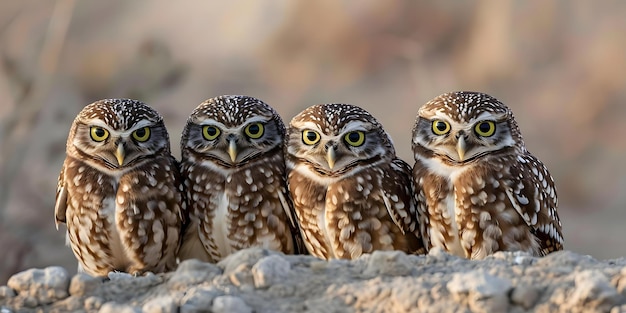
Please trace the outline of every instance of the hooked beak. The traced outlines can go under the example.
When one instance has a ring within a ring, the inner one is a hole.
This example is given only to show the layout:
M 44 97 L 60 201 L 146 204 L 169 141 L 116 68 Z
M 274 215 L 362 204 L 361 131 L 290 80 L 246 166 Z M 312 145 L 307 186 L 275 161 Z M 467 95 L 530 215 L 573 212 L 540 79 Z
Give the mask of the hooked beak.
M 334 167 L 336 159 L 336 154 L 334 149 L 331 145 L 328 149 L 326 157 L 329 168 L 330 169 L 332 170 Z
M 122 166 L 124 162 L 125 154 L 124 148 L 122 143 L 119 143 L 117 147 L 117 149 L 115 153 L 115 156 L 118 162 L 119 166 Z
M 458 139 L 458 140 L 456 148 L 459 158 L 460 161 L 463 161 L 466 152 L 467 146 L 464 136 L 460 136 Z
M 235 140 L 236 139 L 230 139 L 229 142 L 228 153 L 230 157 L 232 162 L 234 163 L 237 157 L 237 146 Z

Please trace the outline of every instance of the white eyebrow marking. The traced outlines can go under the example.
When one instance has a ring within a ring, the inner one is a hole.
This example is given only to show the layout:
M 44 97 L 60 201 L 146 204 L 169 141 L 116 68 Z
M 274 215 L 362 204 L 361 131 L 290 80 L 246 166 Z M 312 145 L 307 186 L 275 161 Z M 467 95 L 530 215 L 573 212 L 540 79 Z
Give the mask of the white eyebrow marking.
M 307 121 L 304 122 L 295 124 L 294 126 L 300 129 L 308 129 L 317 130 L 320 132 L 322 132 L 322 130 L 318 124 L 313 122 Z
M 369 131 L 369 128 L 367 126 L 368 124 L 361 121 L 354 121 L 352 122 L 351 122 L 340 130 L 340 133 L 344 133 L 352 131 L 360 130 L 365 132 Z

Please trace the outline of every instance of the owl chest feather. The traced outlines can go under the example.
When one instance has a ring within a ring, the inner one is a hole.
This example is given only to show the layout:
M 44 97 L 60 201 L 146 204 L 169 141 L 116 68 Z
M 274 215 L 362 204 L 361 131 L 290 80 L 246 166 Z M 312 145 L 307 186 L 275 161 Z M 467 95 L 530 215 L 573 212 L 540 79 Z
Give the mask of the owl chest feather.
M 515 184 L 511 178 L 511 169 L 507 166 L 482 163 L 467 164 L 458 168 L 444 166 L 434 159 L 424 162 L 427 173 L 421 180 L 423 184 L 428 210 L 430 238 L 432 246 L 439 246 L 452 253 L 469 258 L 481 258 L 500 250 L 521 250 L 536 254 L 538 246 L 528 225 L 514 206 L 519 204 L 515 200 L 524 198 L 513 196 L 511 186 Z
M 327 195 L 329 186 L 335 183 L 338 179 L 319 175 L 313 171 L 306 165 L 300 164 L 295 166 L 288 176 L 290 190 L 295 206 L 296 212 L 303 234 L 307 248 L 314 255 L 324 258 L 336 258 L 335 252 L 331 244 L 333 237 L 329 229 L 329 215 L 332 215 L 332 208 L 327 208 Z
M 191 198 L 195 216 L 200 222 L 199 226 L 202 230 L 200 235 L 205 246 L 213 261 L 217 261 L 230 254 L 236 251 L 236 239 L 233 235 L 233 221 L 241 214 L 239 204 L 241 199 L 237 194 L 241 195 L 243 187 L 236 172 L 225 170 L 215 170 L 208 168 L 206 174 L 201 174 L 193 188 L 200 188 L 199 193 L 193 193 Z M 209 194 L 209 198 L 204 196 Z
M 122 242 L 118 221 L 120 217 L 120 213 L 124 211 L 125 207 L 118 204 L 116 200 L 118 192 L 122 194 L 119 189 L 119 182 L 121 175 L 108 175 L 83 164 L 74 164 L 74 166 L 68 167 L 68 171 L 73 172 L 73 181 L 68 183 L 74 183 L 76 187 L 82 189 L 74 195 L 70 195 L 70 200 L 68 213 L 73 221 L 72 225 L 77 225 L 81 226 L 68 228 L 73 247 L 83 259 L 83 263 L 89 272 L 108 271 L 112 267 L 123 271 L 131 261 L 126 252 L 126 248 Z M 93 254 L 81 250 L 88 246 L 93 250 Z M 98 186 L 92 184 L 93 179 L 97 182 Z M 82 194 L 82 198 L 76 197 Z
M 468 221 L 474 220 L 478 208 L 470 209 L 464 205 L 466 199 L 475 191 L 471 186 L 465 185 L 467 175 L 472 172 L 472 166 L 457 167 L 448 165 L 434 159 L 427 159 L 422 162 L 425 174 L 421 176 L 421 184 L 425 194 L 429 221 L 429 236 L 432 246 L 440 247 L 453 254 L 463 257 L 469 257 L 468 248 L 475 244 L 474 237 L 475 233 L 473 229 L 469 228 Z M 480 182 L 480 176 L 475 178 Z
M 453 181 L 449 179 L 442 178 L 437 189 L 441 190 L 441 194 L 437 195 L 431 194 L 428 202 L 432 203 L 428 208 L 430 219 L 429 229 L 431 242 L 432 246 L 444 247 L 448 251 L 453 254 L 461 256 L 466 256 L 461 241 L 460 230 L 463 226 L 460 223 L 460 217 L 463 213 L 457 203 L 457 196 Z
M 201 226 L 204 230 L 202 241 L 209 242 L 205 247 L 214 260 L 218 260 L 239 250 L 252 246 L 259 246 L 280 251 L 290 251 L 289 240 L 283 239 L 288 231 L 283 207 L 278 194 L 284 191 L 285 186 L 280 174 L 280 169 L 264 164 L 258 164 L 237 168 L 228 169 L 222 168 L 217 168 L 213 165 L 205 167 L 206 171 L 194 186 L 203 187 L 204 191 L 192 196 L 192 201 L 197 218 L 202 221 Z
M 226 191 L 220 195 L 216 195 L 216 202 L 214 213 L 214 217 L 212 220 L 212 224 L 211 228 L 213 232 L 213 241 L 214 239 L 217 254 L 221 256 L 226 256 L 234 252 L 233 249 L 232 244 L 229 238 L 229 225 L 231 221 L 229 219 L 229 209 L 230 197 Z
M 99 172 L 85 173 L 95 176 L 99 184 L 98 189 L 93 191 L 95 213 L 92 217 L 91 223 L 97 227 L 91 229 L 93 240 L 99 244 L 101 250 L 107 251 L 107 257 L 101 258 L 96 258 L 95 263 L 106 263 L 107 270 L 117 270 L 131 272 L 141 272 L 145 270 L 161 271 L 166 269 L 162 266 L 171 266 L 174 250 L 178 243 L 178 230 L 180 226 L 180 196 L 173 185 L 173 177 L 169 174 L 158 169 L 165 169 L 169 172 L 170 164 L 155 162 L 136 167 L 133 171 L 116 172 L 103 174 Z M 153 239 L 154 243 L 150 242 L 149 238 Z
M 298 166 L 290 174 L 290 188 L 309 250 L 317 256 L 327 258 L 354 258 L 377 249 L 392 249 L 393 236 L 389 233 L 393 227 L 386 210 L 383 195 L 375 192 L 380 186 L 380 178 L 370 174 L 358 174 L 346 175 L 339 178 L 320 176 L 310 170 L 305 166 Z

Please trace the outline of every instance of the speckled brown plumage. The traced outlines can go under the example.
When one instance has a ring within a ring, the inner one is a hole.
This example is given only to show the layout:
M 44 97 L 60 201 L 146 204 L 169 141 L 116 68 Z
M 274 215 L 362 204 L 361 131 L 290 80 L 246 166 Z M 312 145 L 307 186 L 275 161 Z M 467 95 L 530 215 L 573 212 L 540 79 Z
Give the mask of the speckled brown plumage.
M 190 206 L 190 224 L 187 228 L 179 256 L 181 260 L 194 258 L 214 263 L 239 250 L 250 247 L 262 247 L 290 254 L 302 252 L 304 248 L 299 233 L 286 187 L 284 157 L 282 152 L 285 127 L 279 115 L 268 105 L 260 100 L 245 96 L 221 96 L 204 101 L 190 115 L 181 139 L 182 159 L 182 172 Z
M 510 109 L 496 99 L 483 93 L 467 92 L 455 92 L 440 95 L 420 108 L 414 129 L 412 145 L 416 162 L 413 169 L 415 187 L 423 234 L 430 248 L 434 246 L 440 247 L 449 252 L 468 258 L 482 258 L 497 251 L 525 251 L 539 256 L 564 248 L 560 222 L 557 212 L 557 197 L 553 179 L 545 166 L 526 149 L 520 132 Z
M 79 268 L 94 276 L 105 276 L 111 271 L 122 271 L 134 274 L 140 274 L 147 271 L 164 272 L 176 268 L 176 256 L 185 206 L 182 196 L 179 174 L 174 158 L 170 155 L 169 138 L 161 117 L 157 112 L 139 101 L 120 99 L 108 99 L 95 102 L 85 107 L 74 120 L 67 142 L 67 155 L 59 177 L 55 209 L 55 223 L 66 223 L 69 244 L 79 262 Z
M 397 158 L 390 138 L 373 116 L 359 107 L 345 104 L 325 104 L 310 107 L 292 119 L 288 132 L 286 151 L 289 189 L 307 249 L 315 256 L 326 259 L 338 258 L 351 259 L 376 250 L 400 250 L 410 253 L 425 253 L 420 235 L 415 204 L 412 194 L 411 167 L 403 161 Z

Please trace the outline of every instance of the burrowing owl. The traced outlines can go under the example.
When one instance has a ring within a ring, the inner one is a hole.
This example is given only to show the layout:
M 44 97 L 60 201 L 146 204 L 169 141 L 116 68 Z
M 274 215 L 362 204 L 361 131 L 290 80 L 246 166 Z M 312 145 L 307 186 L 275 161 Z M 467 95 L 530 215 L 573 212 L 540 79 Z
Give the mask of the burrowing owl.
M 391 139 L 374 117 L 360 107 L 344 104 L 324 104 L 310 107 L 292 119 L 288 132 L 286 151 L 288 174 L 288 184 L 306 247 L 315 256 L 326 259 L 337 258 L 352 259 L 375 250 L 400 250 L 410 253 L 424 253 L 423 244 L 419 234 L 418 219 L 412 191 L 411 167 L 396 156 Z
M 286 186 L 283 150 L 285 126 L 276 111 L 260 100 L 245 96 L 221 96 L 204 101 L 191 113 L 183 132 L 181 142 L 182 156 L 181 169 L 189 200 L 191 224 L 187 228 L 179 256 L 183 259 L 195 258 L 211 262 L 216 262 L 239 250 L 250 247 L 262 247 L 290 254 L 298 252 L 298 242 L 302 245 Z
M 440 95 L 420 108 L 413 131 L 412 144 L 416 163 L 413 172 L 423 235 L 427 240 L 429 248 L 435 246 L 454 254 L 468 258 L 479 259 L 498 251 L 526 251 L 538 256 L 563 248 L 561 225 L 557 212 L 557 197 L 553 179 L 544 165 L 527 151 L 511 110 L 498 100 L 486 94 L 473 92 L 454 92 Z
M 55 208 L 56 223 L 66 223 L 69 243 L 82 269 L 92 276 L 105 276 L 111 271 L 121 271 L 137 274 L 147 271 L 164 272 L 175 268 L 184 208 L 178 169 L 170 152 L 169 138 L 161 116 L 148 106 L 138 101 L 122 99 L 109 99 L 95 102 L 85 107 L 74 120 L 67 141 L 66 157 L 59 177 Z

